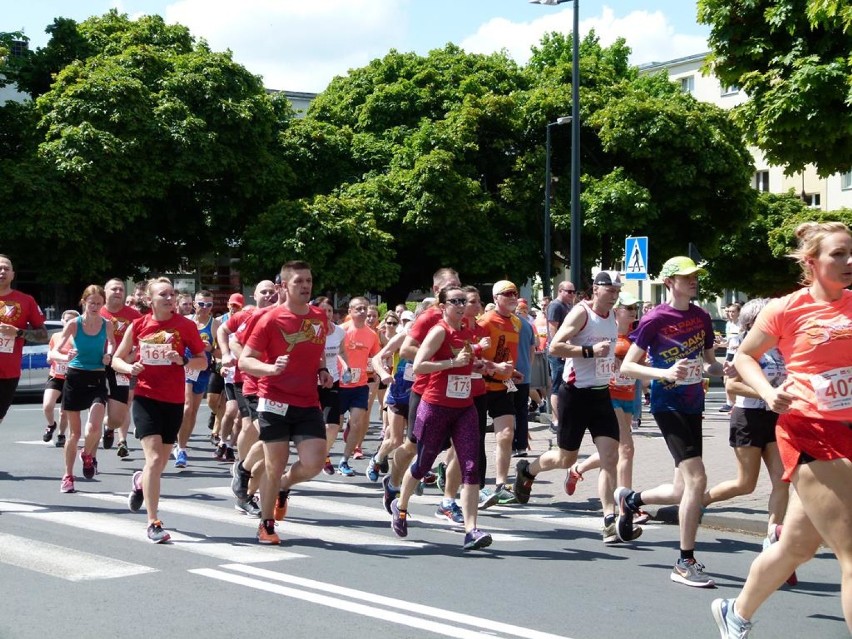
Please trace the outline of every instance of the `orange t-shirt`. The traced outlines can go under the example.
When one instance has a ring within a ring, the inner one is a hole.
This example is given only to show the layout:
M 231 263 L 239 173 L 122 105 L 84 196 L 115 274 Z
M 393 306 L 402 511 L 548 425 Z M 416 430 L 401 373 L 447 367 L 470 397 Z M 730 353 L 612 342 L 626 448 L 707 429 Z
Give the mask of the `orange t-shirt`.
M 372 329 L 365 325 L 360 328 L 356 328 L 350 323 L 345 329 L 346 335 L 343 341 L 343 346 L 352 376 L 352 381 L 348 383 L 340 382 L 340 388 L 352 388 L 367 385 L 368 381 L 367 365 L 370 359 L 379 352 L 380 348 L 378 335 Z
M 778 348 L 784 359 L 788 373 L 785 388 L 794 397 L 790 412 L 808 417 L 838 421 L 852 421 L 852 291 L 844 290 L 839 301 L 828 303 L 815 300 L 806 288 L 785 297 L 771 301 L 756 319 L 755 328 L 778 339 Z
M 614 353 L 615 357 L 615 369 L 610 380 L 609 389 L 611 398 L 624 401 L 633 400 L 635 392 L 635 379 L 621 375 L 620 370 L 621 364 L 629 349 L 631 343 L 626 335 L 618 335 Z
M 517 362 L 521 326 L 520 322 L 525 321 L 513 315 L 507 317 L 500 314 L 495 309 L 484 314 L 477 323 L 488 331 L 491 341 L 490 347 L 482 351 L 482 357 L 495 363 L 512 362 Z M 487 391 L 506 391 L 506 387 L 503 382 L 511 377 L 511 375 L 495 375 L 485 377 Z

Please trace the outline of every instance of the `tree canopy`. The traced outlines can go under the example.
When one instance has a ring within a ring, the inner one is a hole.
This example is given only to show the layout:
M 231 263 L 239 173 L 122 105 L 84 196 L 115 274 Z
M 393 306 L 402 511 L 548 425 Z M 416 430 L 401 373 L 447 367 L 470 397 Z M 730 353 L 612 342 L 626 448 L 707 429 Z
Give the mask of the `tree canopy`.
M 785 167 L 790 173 L 801 171 L 807 164 L 814 163 L 822 177 L 852 168 L 852 52 L 852 10 L 849 3 L 838 0 L 762 0 L 756 1 L 698 0 L 698 20 L 711 27 L 709 42 L 712 52 L 709 63 L 723 85 L 736 85 L 745 91 L 750 99 L 735 110 L 748 141 L 761 149 L 770 163 Z

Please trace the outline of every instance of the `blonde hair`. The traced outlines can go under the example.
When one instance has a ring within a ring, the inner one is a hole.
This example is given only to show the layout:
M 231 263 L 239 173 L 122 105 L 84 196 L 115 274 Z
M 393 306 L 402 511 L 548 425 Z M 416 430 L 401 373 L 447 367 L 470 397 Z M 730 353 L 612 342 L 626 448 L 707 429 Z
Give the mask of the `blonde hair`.
M 83 292 L 79 303 L 81 306 L 85 305 L 86 298 L 93 295 L 99 295 L 105 302 L 105 293 L 103 288 L 99 285 L 91 284 L 85 288 Z
M 813 281 L 813 274 L 811 266 L 807 263 L 807 259 L 814 259 L 819 256 L 823 241 L 827 236 L 841 232 L 852 235 L 848 227 L 841 222 L 834 221 L 830 222 L 806 222 L 799 225 L 795 232 L 798 242 L 798 248 L 788 255 L 798 262 L 802 270 L 802 285 L 809 286 Z
M 166 284 L 172 287 L 172 283 L 170 279 L 165 277 L 158 277 L 147 280 L 145 287 L 145 293 L 148 298 L 152 297 L 151 296 L 151 290 L 154 285 L 159 284 Z

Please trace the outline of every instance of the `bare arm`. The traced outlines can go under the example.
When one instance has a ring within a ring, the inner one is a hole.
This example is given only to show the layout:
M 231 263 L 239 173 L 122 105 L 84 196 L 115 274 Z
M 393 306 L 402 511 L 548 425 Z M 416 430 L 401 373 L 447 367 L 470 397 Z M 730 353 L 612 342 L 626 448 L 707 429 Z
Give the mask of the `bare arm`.
M 280 374 L 285 369 L 289 359 L 288 355 L 279 356 L 274 363 L 265 363 L 260 358 L 262 353 L 246 346 L 242 350 L 238 362 L 240 369 L 244 372 L 257 377 L 262 377 Z
M 426 374 L 463 366 L 471 362 L 472 352 L 468 349 L 463 349 L 454 357 L 450 359 L 437 361 L 430 361 L 444 341 L 445 337 L 445 330 L 440 326 L 435 326 L 430 331 L 420 347 L 414 360 L 413 371 L 417 374 Z
M 380 376 L 383 383 L 389 384 L 392 379 L 393 371 L 389 371 L 384 364 L 384 360 L 390 355 L 399 350 L 406 337 L 405 333 L 399 333 L 391 338 L 387 343 L 372 359 L 373 368 Z
M 793 396 L 783 390 L 783 386 L 778 388 L 773 387 L 764 374 L 758 360 L 771 348 L 777 345 L 777 338 L 753 326 L 738 348 L 734 358 L 734 364 L 741 379 L 759 395 L 766 403 L 769 409 L 778 413 L 788 412 Z
M 406 335 L 403 343 L 400 349 L 400 356 L 405 359 L 410 361 L 414 361 L 417 351 L 421 344 L 417 340 L 410 336 Z
M 134 338 L 132 329 L 126 331 L 121 343 L 113 356 L 111 365 L 114 371 L 121 374 L 130 375 L 137 375 L 144 370 L 144 365 L 139 362 L 132 363 L 129 361 L 134 345 Z

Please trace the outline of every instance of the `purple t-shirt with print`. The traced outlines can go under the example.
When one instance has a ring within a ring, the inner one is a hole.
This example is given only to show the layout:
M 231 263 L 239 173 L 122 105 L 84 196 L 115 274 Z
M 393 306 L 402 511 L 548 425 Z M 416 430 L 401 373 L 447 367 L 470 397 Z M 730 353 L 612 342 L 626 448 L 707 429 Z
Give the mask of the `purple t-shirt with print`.
M 687 310 L 680 311 L 665 303 L 659 305 L 641 318 L 637 327 L 628 337 L 631 341 L 647 352 L 650 366 L 663 369 L 669 368 L 678 360 L 703 358 L 704 350 L 714 348 L 714 335 L 710 314 L 692 303 Z M 689 414 L 703 413 L 705 396 L 702 384 L 696 383 L 679 385 L 654 379 L 651 386 L 651 413 L 673 411 Z

